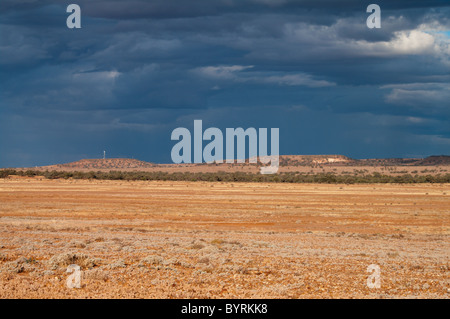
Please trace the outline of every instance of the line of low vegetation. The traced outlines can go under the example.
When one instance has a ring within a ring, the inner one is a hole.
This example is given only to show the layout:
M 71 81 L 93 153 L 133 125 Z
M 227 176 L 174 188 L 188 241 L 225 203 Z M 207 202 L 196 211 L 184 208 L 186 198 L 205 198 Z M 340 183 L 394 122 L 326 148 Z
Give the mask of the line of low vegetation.
M 406 174 L 393 176 L 381 174 L 377 172 L 370 174 L 347 174 L 339 175 L 331 173 L 323 173 L 311 174 L 295 172 L 287 172 L 271 175 L 265 175 L 241 172 L 216 172 L 204 173 L 182 172 L 166 173 L 168 172 L 132 172 L 114 171 L 106 172 L 96 171 L 84 172 L 76 171 L 72 172 L 60 171 L 48 171 L 4 169 L 0 171 L 0 178 L 5 178 L 9 176 L 24 176 L 29 177 L 42 176 L 48 179 L 86 179 L 107 180 L 146 181 L 156 180 L 159 181 L 206 181 L 213 182 L 217 181 L 230 182 L 271 182 L 294 183 L 327 183 L 331 184 L 338 183 L 348 184 L 363 183 L 450 183 L 450 174 L 422 175 L 417 175 Z

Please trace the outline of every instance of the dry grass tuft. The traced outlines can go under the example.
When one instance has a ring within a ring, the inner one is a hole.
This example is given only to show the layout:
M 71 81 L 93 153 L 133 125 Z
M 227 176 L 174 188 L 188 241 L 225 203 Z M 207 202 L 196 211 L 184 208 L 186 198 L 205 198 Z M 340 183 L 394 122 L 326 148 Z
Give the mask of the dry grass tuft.
M 53 256 L 49 261 L 52 271 L 64 267 L 66 267 L 72 264 L 76 264 L 82 268 L 92 268 L 100 264 L 100 259 L 92 258 L 84 254 L 80 253 L 74 254 L 76 253 L 65 253 Z

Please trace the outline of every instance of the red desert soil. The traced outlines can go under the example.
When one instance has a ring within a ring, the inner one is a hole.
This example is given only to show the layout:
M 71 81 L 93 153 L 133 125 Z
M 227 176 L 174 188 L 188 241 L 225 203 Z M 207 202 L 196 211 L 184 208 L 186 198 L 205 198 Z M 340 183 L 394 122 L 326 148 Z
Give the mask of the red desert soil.
M 404 185 L 382 184 L 354 185 L 177 182 L 143 182 L 30 179 L 0 179 L 0 298 L 349 298 L 450 298 L 450 184 L 420 184 Z M 69 289 L 66 285 L 68 264 L 78 264 L 83 272 L 81 289 Z M 381 288 L 369 288 L 367 267 L 372 264 L 379 265 L 381 272 Z

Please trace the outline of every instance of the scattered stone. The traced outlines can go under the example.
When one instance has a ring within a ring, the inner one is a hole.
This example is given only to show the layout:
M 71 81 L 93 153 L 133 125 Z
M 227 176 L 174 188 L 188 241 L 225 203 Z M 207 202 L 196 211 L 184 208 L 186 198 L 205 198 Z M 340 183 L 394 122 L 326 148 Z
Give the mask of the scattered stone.
M 205 257 L 200 259 L 199 258 L 198 263 L 200 263 L 209 264 L 210 262 L 209 258 Z

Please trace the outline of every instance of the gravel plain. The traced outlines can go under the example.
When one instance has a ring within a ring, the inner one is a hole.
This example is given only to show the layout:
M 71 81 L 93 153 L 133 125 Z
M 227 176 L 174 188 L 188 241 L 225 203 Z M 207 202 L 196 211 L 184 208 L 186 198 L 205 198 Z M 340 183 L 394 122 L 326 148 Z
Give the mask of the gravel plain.
M 358 185 L 179 182 L 143 182 L 80 180 L 49 180 L 37 178 L 0 179 L 0 298 L 446 298 L 450 298 L 450 184 L 370 184 Z M 79 289 L 67 287 L 67 267 L 73 263 L 81 267 L 81 284 Z M 366 268 L 373 264 L 380 266 L 381 288 L 369 288 L 366 281 L 370 275 Z

